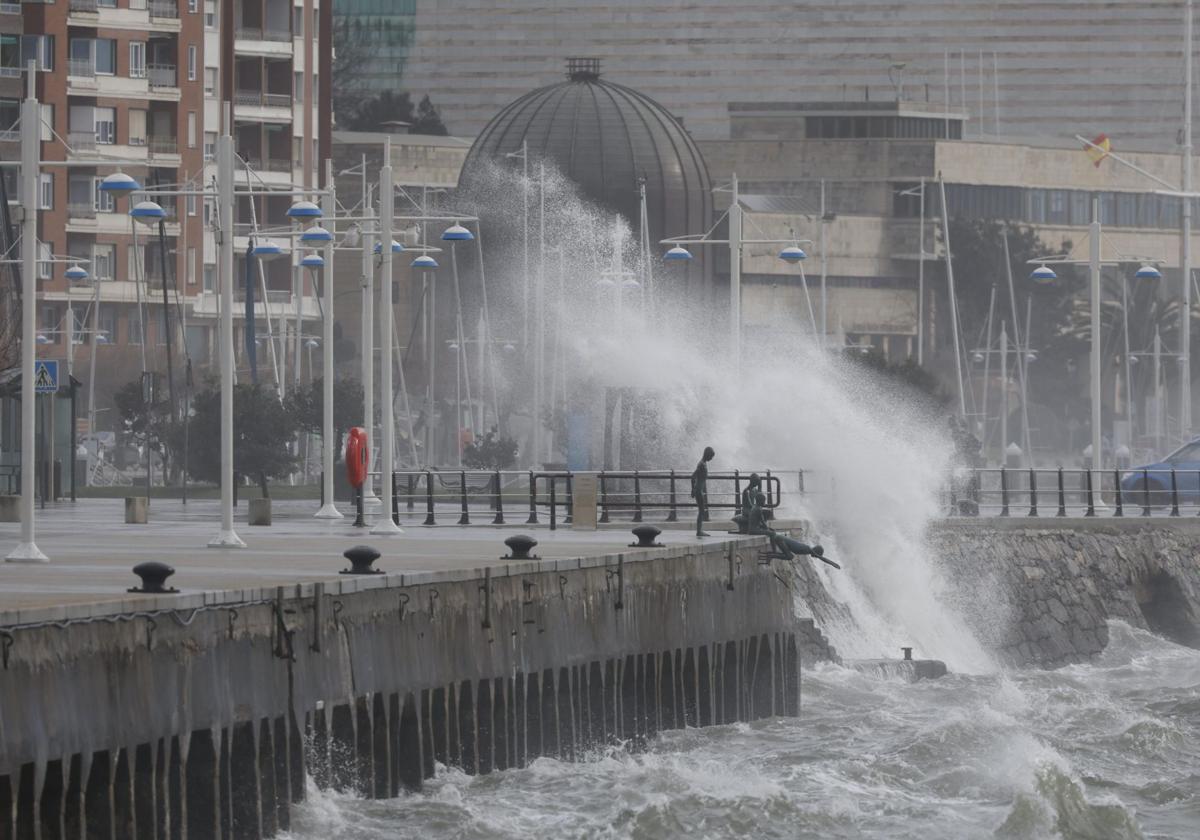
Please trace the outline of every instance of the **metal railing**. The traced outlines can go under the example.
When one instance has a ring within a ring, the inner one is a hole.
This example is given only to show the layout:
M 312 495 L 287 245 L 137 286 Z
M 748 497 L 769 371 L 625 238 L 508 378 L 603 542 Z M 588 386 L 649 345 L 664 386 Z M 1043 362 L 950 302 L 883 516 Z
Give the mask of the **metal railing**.
M 69 132 L 67 141 L 72 150 L 77 151 L 90 151 L 95 150 L 97 144 L 94 131 L 92 132 Z
M 177 4 L 168 0 L 150 0 L 149 4 L 149 14 L 151 18 L 174 19 L 179 19 L 179 13 Z
M 95 78 L 96 74 L 94 62 L 89 59 L 81 59 L 73 58 L 68 60 L 68 75 L 74 77 Z
M 0 2 L 0 14 L 21 14 L 21 3 L 4 2 Z
M 0 66 L 0 78 L 8 77 L 9 78 L 19 78 L 23 72 L 23 68 L 19 67 L 5 66 Z
M 147 66 L 149 85 L 151 88 L 162 87 L 177 87 L 176 74 L 177 68 L 173 65 L 155 64 L 151 64 Z
M 292 32 L 287 30 L 240 25 L 235 28 L 235 38 L 243 40 L 254 40 L 278 42 L 287 42 L 292 40 Z
M 148 150 L 151 155 L 174 155 L 178 154 L 178 144 L 176 138 L 165 136 L 152 136 L 148 137 Z
M 258 91 L 235 91 L 234 100 L 235 105 L 251 107 L 264 107 L 291 108 L 292 98 L 290 94 L 281 94 Z
M 957 471 L 943 493 L 946 509 L 951 516 L 1027 516 L 1086 517 L 1165 516 L 1200 515 L 1200 470 L 1167 468 L 1092 470 L 1086 469 L 1066 469 L 1000 468 Z
M 410 515 L 423 516 L 423 525 L 436 525 L 439 507 L 443 517 L 457 515 L 456 524 L 471 525 L 473 512 L 476 524 L 506 524 L 506 511 L 514 523 L 539 524 L 543 516 L 553 529 L 560 520 L 568 525 L 572 520 L 575 472 L 567 471 L 462 470 L 394 471 L 391 477 L 393 492 L 393 518 L 399 521 L 402 509 Z M 597 518 L 601 524 L 616 521 L 638 523 L 656 519 L 667 523 L 695 517 L 697 503 L 690 495 L 690 472 L 671 470 L 597 471 Z M 741 494 L 747 485 L 750 472 L 734 471 L 708 474 L 708 510 L 729 512 L 730 517 L 741 512 Z M 769 509 L 779 506 L 783 489 L 779 476 L 766 469 L 760 474 Z
M 98 4 L 97 0 L 70 0 L 69 9 L 70 13 L 98 13 Z
M 91 202 L 84 203 L 68 202 L 68 216 L 71 218 L 96 219 L 96 210 L 94 206 Z

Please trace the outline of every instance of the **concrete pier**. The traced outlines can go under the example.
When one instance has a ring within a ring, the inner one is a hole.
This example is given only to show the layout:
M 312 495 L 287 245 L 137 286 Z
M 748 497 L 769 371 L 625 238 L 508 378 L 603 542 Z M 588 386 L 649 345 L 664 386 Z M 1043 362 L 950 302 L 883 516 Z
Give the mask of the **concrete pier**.
M 49 516 L 42 545 L 53 559 L 39 585 L 28 568 L 0 568 L 0 838 L 260 838 L 288 828 L 291 804 L 303 797 L 307 774 L 318 784 L 383 798 L 417 786 L 443 763 L 476 774 L 520 766 L 543 754 L 568 758 L 615 739 L 638 742 L 663 729 L 726 723 L 800 712 L 800 653 L 824 642 L 810 621 L 797 620 L 787 577 L 755 560 L 762 538 L 695 538 L 682 532 L 664 534 L 665 548 L 632 550 L 628 532 L 533 532 L 542 560 L 504 561 L 503 539 L 520 529 L 413 529 L 402 537 L 371 541 L 348 525 L 282 519 L 244 552 L 197 549 L 212 523 L 169 519 L 156 500 L 155 517 L 132 537 L 124 527 L 82 534 Z M 128 569 L 154 552 L 177 568 L 178 595 L 134 596 L 118 591 L 135 583 Z M 383 575 L 339 576 L 342 549 L 364 541 L 382 550 Z M 89 598 L 72 577 L 102 590 Z

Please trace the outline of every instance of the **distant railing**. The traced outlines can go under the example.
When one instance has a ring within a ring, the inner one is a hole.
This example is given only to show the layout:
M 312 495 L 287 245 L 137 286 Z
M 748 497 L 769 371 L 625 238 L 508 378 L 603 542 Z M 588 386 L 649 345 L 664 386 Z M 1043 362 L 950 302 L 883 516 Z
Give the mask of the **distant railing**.
M 95 149 L 97 145 L 95 134 L 94 132 L 70 132 L 67 138 L 67 142 L 73 151 L 91 151 Z
M 292 98 L 290 94 L 263 93 L 262 98 L 262 104 L 267 107 L 291 108 L 292 103 Z
M 161 136 L 150 136 L 148 140 L 148 149 L 151 155 L 174 155 L 178 154 L 178 146 L 176 138 Z
M 21 3 L 0 2 L 0 14 L 21 14 Z
M 290 94 L 276 94 L 257 91 L 236 91 L 234 95 L 234 104 L 249 107 L 267 107 L 290 108 L 292 103 L 292 98 Z
M 20 140 L 20 133 L 19 129 L 4 129 L 0 131 L 0 142 L 15 142 Z
M 505 524 L 505 515 L 523 517 L 526 524 L 538 524 L 544 515 L 552 528 L 560 521 L 571 524 L 575 475 L 572 471 L 499 471 L 442 469 L 438 470 L 395 471 L 392 476 L 393 516 L 398 522 L 402 508 L 411 514 L 424 517 L 423 525 L 436 525 L 439 505 L 443 516 L 457 514 L 457 524 L 468 525 L 474 512 L 477 523 Z M 598 522 L 605 523 L 621 520 L 637 523 L 651 521 L 675 522 L 696 516 L 697 503 L 691 496 L 689 472 L 672 470 L 596 471 Z M 707 485 L 709 511 L 728 511 L 729 518 L 742 512 L 741 495 L 747 485 L 750 472 L 710 472 Z M 761 474 L 762 489 L 771 510 L 781 504 L 782 484 L 779 475 L 765 469 Z
M 955 472 L 944 493 L 946 508 L 950 516 L 1055 516 L 1112 517 L 1160 515 L 1178 517 L 1186 510 L 1189 515 L 1200 515 L 1200 470 L 1164 468 L 1095 470 L 1067 469 L 1000 468 L 996 469 L 961 469 Z
M 94 206 L 91 202 L 84 203 L 68 202 L 68 216 L 72 218 L 96 219 L 96 210 Z
M 235 28 L 235 38 L 243 40 L 252 40 L 282 42 L 292 41 L 292 32 L 288 30 L 240 25 Z
M 19 78 L 22 74 L 23 68 L 19 67 L 5 66 L 0 66 L 0 77 L 15 78 Z
M 179 13 L 177 3 L 166 0 L 150 0 L 149 5 L 149 13 L 151 18 L 174 19 L 179 19 Z
M 68 75 L 76 77 L 93 78 L 96 76 L 94 63 L 89 59 L 81 59 L 73 58 L 68 60 Z
M 177 69 L 174 65 L 152 64 L 148 66 L 148 75 L 149 85 L 151 88 L 160 87 L 177 87 L 176 74 Z
M 98 5 L 97 0 L 70 0 L 69 7 L 69 11 L 73 13 L 98 13 Z

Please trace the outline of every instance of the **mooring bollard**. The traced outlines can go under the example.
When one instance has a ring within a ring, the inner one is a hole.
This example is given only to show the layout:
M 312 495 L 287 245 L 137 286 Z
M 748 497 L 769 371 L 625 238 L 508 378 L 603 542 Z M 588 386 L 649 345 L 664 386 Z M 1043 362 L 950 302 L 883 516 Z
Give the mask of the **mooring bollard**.
M 1086 486 L 1087 506 L 1084 517 L 1095 517 L 1095 505 L 1092 470 L 1090 469 L 1085 470 L 1086 478 Z
M 470 520 L 468 506 L 468 500 L 466 476 L 465 470 L 460 471 L 460 494 L 461 510 L 460 517 L 457 524 L 462 525 L 470 525 Z
M 493 479 L 494 483 L 494 506 L 495 514 L 492 525 L 501 525 L 505 524 L 502 502 L 502 491 L 500 471 L 497 469 L 494 473 Z
M 536 478 L 532 469 L 529 473 L 529 514 L 526 524 L 538 524 L 538 518 L 536 504 Z
M 1030 496 L 1030 508 L 1028 514 L 1031 517 L 1038 517 L 1036 472 L 1035 468 L 1029 468 Z
M 1124 516 L 1123 509 L 1123 493 L 1121 485 L 1121 481 L 1120 468 L 1113 470 L 1114 476 L 1114 499 L 1115 507 L 1113 516 L 1119 518 Z
M 1001 467 L 999 475 L 1000 479 L 1001 499 L 1002 508 L 999 516 L 1006 517 L 1010 516 L 1009 505 L 1009 501 L 1007 483 L 1007 472 L 1005 467 Z
M 427 515 L 423 525 L 430 526 L 436 525 L 433 482 L 433 476 L 432 471 L 426 471 L 426 499 Z
M 175 573 L 175 569 L 167 564 L 157 561 L 147 561 L 134 566 L 132 572 L 142 580 L 142 586 L 128 589 L 129 593 L 148 594 L 166 594 L 179 592 L 174 588 L 169 588 L 165 586 L 166 579 Z
M 678 521 L 677 510 L 676 483 L 676 474 L 674 469 L 669 470 L 669 512 L 666 522 L 674 522 Z
M 509 537 L 504 540 L 504 544 L 510 549 L 510 554 L 503 556 L 499 559 L 527 560 L 532 559 L 538 559 L 536 555 L 533 555 L 529 552 L 539 543 L 536 539 L 528 535 L 518 534 Z
M 1057 517 L 1067 517 L 1064 477 L 1064 471 L 1062 467 L 1058 467 L 1057 472 L 1058 498 L 1058 509 L 1056 515 Z
M 556 478 L 551 474 L 547 479 L 549 483 L 550 531 L 556 530 L 557 526 Z
M 633 519 L 634 522 L 643 522 L 642 509 L 642 501 L 640 483 L 640 475 L 638 470 L 634 470 L 634 505 L 635 509 Z
M 657 537 L 663 532 L 654 525 L 645 524 L 633 528 L 632 532 L 637 539 L 637 543 L 631 543 L 629 547 L 647 548 L 654 547 L 664 547 L 663 544 L 657 542 Z
M 610 522 L 609 514 L 607 493 L 605 473 L 602 469 L 599 475 L 599 484 L 600 506 L 601 514 L 599 520 L 601 524 Z
M 904 661 L 912 661 L 912 655 L 913 647 L 901 647 L 902 652 Z
M 1148 471 L 1144 469 L 1142 473 L 1143 504 L 1142 517 L 1151 517 L 1151 506 L 1150 485 L 1148 477 Z
M 373 568 L 373 564 L 380 556 L 380 552 L 372 547 L 359 544 L 343 552 L 343 556 L 351 562 L 351 568 L 341 570 L 340 574 L 351 575 L 368 575 L 383 574 L 382 570 Z
M 1171 472 L 1171 486 L 1172 506 L 1169 516 L 1176 517 L 1180 516 L 1177 484 L 1176 469 L 1172 467 Z

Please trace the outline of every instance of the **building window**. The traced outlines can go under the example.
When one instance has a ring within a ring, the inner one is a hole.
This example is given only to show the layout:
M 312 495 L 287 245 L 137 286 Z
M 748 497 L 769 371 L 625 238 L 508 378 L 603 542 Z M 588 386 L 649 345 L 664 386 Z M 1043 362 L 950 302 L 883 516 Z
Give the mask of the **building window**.
M 99 327 L 100 337 L 103 337 L 110 344 L 115 344 L 117 340 L 117 320 L 115 308 L 110 307 L 99 310 Z
M 2 35 L 0 39 L 0 66 L 19 68 L 23 69 L 23 62 L 33 60 L 37 69 L 43 71 L 54 71 L 54 35 Z
M 11 139 L 19 139 L 20 99 L 0 99 L 0 133 Z
M 186 282 L 188 286 L 193 286 L 196 282 L 196 263 L 197 249 L 190 245 L 187 249 L 187 260 L 185 269 L 186 273 Z
M 116 40 L 99 38 L 94 40 L 95 50 L 95 71 L 97 75 L 114 75 L 116 71 Z
M 205 161 L 211 161 L 215 160 L 215 147 L 217 135 L 216 132 L 205 132 L 204 137 L 203 156 Z
M 211 225 L 213 216 L 213 202 L 211 198 L 205 198 L 203 208 L 203 222 L 205 226 Z
M 104 8 L 116 8 L 117 5 L 116 0 L 97 0 L 97 6 Z
M 96 176 L 93 180 L 93 203 L 94 209 L 98 212 L 113 212 L 115 208 L 115 200 L 113 195 L 109 192 L 99 189 L 104 178 Z
M 198 0 L 188 0 L 188 13 L 197 13 L 199 4 Z
M 140 307 L 136 307 L 129 310 L 128 321 L 128 327 L 129 343 L 139 345 L 143 343 L 143 326 Z
M 215 292 L 215 266 L 207 264 L 203 266 L 202 274 L 203 278 L 203 291 L 210 293 Z
M 186 207 L 188 216 L 196 216 L 197 214 L 198 197 L 195 195 L 186 195 Z
M 53 209 L 54 197 L 54 173 L 40 173 L 39 178 L 39 208 L 45 210 L 49 210 Z
M 195 148 L 197 140 L 197 111 L 189 111 L 187 118 L 187 143 L 189 148 Z
M 1046 221 L 1050 223 L 1059 224 L 1065 224 L 1069 221 L 1068 200 L 1068 191 L 1064 190 L 1051 190 L 1048 194 L 1048 198 L 1046 214 Z
M 204 91 L 206 96 L 212 97 L 216 95 L 216 91 L 218 75 L 218 69 L 214 67 L 206 67 L 204 71 Z
M 302 104 L 304 101 L 303 94 L 304 96 L 303 73 L 301 72 L 294 72 L 294 87 L 293 98 L 296 103 Z
M 43 305 L 41 309 L 39 324 L 38 334 L 46 337 L 52 343 L 59 343 L 59 336 L 60 317 L 58 307 L 53 305 Z
M 41 111 L 41 122 L 40 129 L 42 141 L 50 142 L 53 138 L 54 114 L 54 104 L 43 103 L 40 105 Z
M 137 79 L 146 78 L 146 43 L 141 41 L 133 41 L 129 43 L 129 77 Z
M 115 107 L 95 107 L 94 112 L 94 123 L 95 139 L 98 144 L 112 144 L 116 143 L 115 118 Z
M 93 187 L 93 177 L 85 175 L 70 175 L 68 185 L 68 207 L 71 215 L 90 215 L 94 210 Z
M 294 38 L 304 38 L 303 18 L 304 8 L 293 6 L 293 25 L 292 34 Z
M 195 81 L 197 77 L 197 47 L 194 45 L 189 45 L 187 49 L 187 55 L 188 81 Z
M 46 242 L 38 242 L 38 251 L 37 276 L 39 280 L 51 280 L 53 267 L 52 258 L 53 249 L 52 243 Z
M 1119 226 L 1132 226 L 1136 225 L 1137 219 L 1137 204 L 1136 195 L 1131 193 L 1117 193 L 1117 215 L 1116 224 Z
M 93 278 L 98 281 L 112 281 L 114 276 L 115 252 L 115 246 L 110 244 L 94 244 L 92 248 L 92 263 L 90 272 Z
M 216 29 L 217 9 L 215 0 L 205 0 L 205 27 L 209 29 Z
M 145 146 L 147 143 L 147 132 L 148 112 L 143 109 L 130 109 L 128 112 L 128 144 L 132 146 Z

